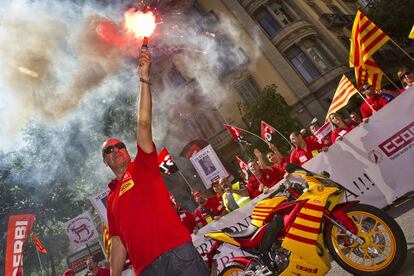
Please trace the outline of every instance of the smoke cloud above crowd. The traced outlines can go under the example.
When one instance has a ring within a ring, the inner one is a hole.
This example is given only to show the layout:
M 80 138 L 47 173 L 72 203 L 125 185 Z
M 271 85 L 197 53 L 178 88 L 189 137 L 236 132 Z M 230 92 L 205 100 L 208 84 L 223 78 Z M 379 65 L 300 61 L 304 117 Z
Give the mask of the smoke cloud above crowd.
M 109 110 L 134 112 L 136 103 L 120 101 L 125 95 L 136 99 L 139 83 L 136 72 L 136 59 L 140 43 L 126 37 L 122 29 L 123 14 L 131 7 L 139 8 L 145 6 L 145 1 L 138 4 L 124 3 L 102 5 L 97 1 L 31 1 L 17 0 L 2 3 L 0 7 L 0 117 L 0 153 L 7 154 L 14 151 L 25 150 L 40 142 L 40 136 L 53 151 L 45 153 L 47 158 L 37 167 L 33 166 L 33 155 L 29 156 L 21 173 L 29 173 L 34 181 L 54 177 L 62 172 L 60 165 L 63 160 L 75 160 L 87 169 L 96 170 L 87 185 L 104 185 L 109 173 L 102 163 L 99 148 L 105 137 L 105 115 Z M 217 76 L 217 69 L 229 62 L 236 65 L 245 63 L 247 58 L 236 53 L 227 54 L 234 49 L 226 45 L 225 53 L 221 52 L 223 44 L 215 35 L 220 32 L 237 46 L 240 35 L 230 21 L 223 17 L 215 24 L 214 33 L 202 29 L 187 7 L 162 8 L 155 11 L 158 25 L 154 34 L 150 39 L 150 47 L 153 51 L 154 65 L 151 71 L 161 83 L 154 88 L 154 141 L 159 143 L 165 140 L 171 114 L 178 109 L 190 115 L 193 108 L 191 104 L 186 104 L 186 96 L 179 87 L 171 85 L 168 79 L 169 72 L 157 67 L 157 63 L 172 61 L 185 75 L 187 80 L 196 78 L 201 95 L 214 106 L 226 100 L 226 93 Z M 135 137 L 127 137 L 121 128 L 113 134 L 127 141 L 132 152 Z M 183 143 L 178 136 L 170 140 Z M 6 165 L 0 161 L 0 167 Z M 81 149 L 84 154 L 79 155 Z

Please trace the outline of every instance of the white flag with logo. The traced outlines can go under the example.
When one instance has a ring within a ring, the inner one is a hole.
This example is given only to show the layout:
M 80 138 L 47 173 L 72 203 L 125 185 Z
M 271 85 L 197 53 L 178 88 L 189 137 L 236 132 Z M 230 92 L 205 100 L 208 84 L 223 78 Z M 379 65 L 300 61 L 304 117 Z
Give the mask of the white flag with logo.
M 80 215 L 64 223 L 64 228 L 67 235 L 70 241 L 70 246 L 72 250 L 76 250 L 76 249 L 93 241 L 98 238 L 98 233 L 89 212 L 86 211 Z

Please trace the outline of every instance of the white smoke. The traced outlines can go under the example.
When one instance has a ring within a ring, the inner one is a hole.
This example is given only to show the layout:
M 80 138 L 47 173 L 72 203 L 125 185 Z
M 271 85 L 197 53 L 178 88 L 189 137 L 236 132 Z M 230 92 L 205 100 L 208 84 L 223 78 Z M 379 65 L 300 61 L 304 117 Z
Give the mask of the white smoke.
M 105 138 L 105 133 L 90 137 L 89 129 L 105 128 L 105 113 L 111 108 L 135 112 L 136 103 L 121 103 L 114 101 L 117 97 L 125 95 L 136 99 L 139 86 L 134 61 L 128 48 L 120 49 L 101 40 L 95 31 L 100 21 L 107 20 L 119 25 L 126 9 L 125 5 L 101 5 L 87 0 L 82 4 L 65 1 L 33 1 L 15 0 L 2 2 L 0 8 L 0 152 L 7 152 L 29 147 L 28 143 L 31 133 L 25 132 L 29 125 L 48 129 L 48 148 L 54 149 L 34 168 L 29 166 L 33 161 L 34 151 L 23 165 L 30 167 L 30 177 L 32 181 L 47 181 L 62 173 L 61 160 L 72 160 L 90 170 L 95 170 L 90 179 L 84 179 L 85 186 L 105 183 L 111 172 L 102 165 L 99 146 Z M 236 66 L 246 64 L 246 56 L 240 56 L 240 33 L 230 21 L 220 14 L 213 30 L 203 29 L 195 16 L 170 9 L 166 14 L 160 14 L 164 22 L 158 25 L 155 37 L 149 41 L 160 57 L 174 62 L 187 78 L 196 80 L 198 87 L 206 102 L 216 107 L 228 100 L 226 87 L 222 84 L 217 73 L 220 67 L 229 62 Z M 153 66 L 152 73 L 161 83 L 154 85 L 154 142 L 164 141 L 176 110 L 180 113 L 191 114 L 195 108 L 180 87 L 172 86 L 168 79 L 168 72 Z M 116 133 L 120 138 L 126 140 L 130 149 L 134 148 L 134 137 L 127 137 L 120 128 Z M 168 141 L 175 141 L 177 145 L 157 145 L 181 148 L 188 142 L 179 137 L 174 137 Z M 217 38 L 223 34 L 234 44 L 223 47 Z M 249 48 L 249 60 L 254 61 L 257 52 Z M 82 157 L 80 149 L 86 153 Z

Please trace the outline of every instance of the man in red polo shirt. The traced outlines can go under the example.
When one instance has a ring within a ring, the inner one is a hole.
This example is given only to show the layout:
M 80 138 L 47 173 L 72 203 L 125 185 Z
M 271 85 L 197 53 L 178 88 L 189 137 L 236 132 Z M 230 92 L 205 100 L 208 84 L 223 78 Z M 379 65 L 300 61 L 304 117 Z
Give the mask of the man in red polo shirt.
M 371 85 L 367 84 L 363 84 L 361 88 L 361 92 L 365 95 L 365 100 L 362 104 L 360 108 L 361 114 L 364 122 L 365 120 L 365 123 L 368 119 L 373 113 L 373 109 L 376 111 L 380 110 L 380 109 L 388 103 L 387 100 L 380 96 Z
M 329 147 L 323 146 L 325 145 L 319 143 L 308 137 L 306 139 L 301 135 L 296 132 L 292 132 L 290 136 L 291 143 L 296 147 L 292 151 L 290 157 L 290 162 L 302 165 L 315 156 L 321 151 L 327 151 Z
M 111 238 L 111 244 L 110 267 L 112 276 L 120 276 L 127 254 L 137 275 L 208 275 L 208 269 L 191 242 L 191 238 L 187 230 L 182 224 L 170 202 L 169 195 L 159 169 L 156 150 L 152 140 L 152 107 L 150 74 L 151 58 L 149 51 L 140 53 L 138 70 L 141 83 L 137 123 L 137 155 L 132 162 L 124 143 L 117 139 L 110 138 L 105 141 L 102 147 L 103 160 L 106 165 L 110 167 L 116 177 L 109 184 L 110 191 L 107 201 L 107 210 L 109 234 Z
M 262 193 L 267 193 L 268 189 L 270 188 L 283 178 L 284 174 L 283 172 L 279 170 L 265 169 L 261 169 L 257 162 L 258 161 L 253 160 L 248 162 L 248 167 L 252 174 L 249 178 L 247 186 L 247 190 L 251 199 L 255 198 Z
M 205 195 L 205 194 L 199 191 L 194 191 L 193 194 L 195 200 L 199 205 L 194 212 L 194 216 L 197 228 L 199 229 L 206 225 L 214 220 L 218 220 L 222 216 L 227 213 L 221 199 L 220 199 L 215 195 L 208 198 Z

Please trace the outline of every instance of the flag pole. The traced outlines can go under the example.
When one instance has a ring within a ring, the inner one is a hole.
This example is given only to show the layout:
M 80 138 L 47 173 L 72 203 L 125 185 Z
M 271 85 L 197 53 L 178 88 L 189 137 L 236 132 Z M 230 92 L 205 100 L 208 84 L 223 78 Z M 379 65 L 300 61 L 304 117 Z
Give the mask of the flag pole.
M 186 183 L 190 189 L 190 193 L 192 190 L 192 188 L 185 176 L 182 174 L 181 170 L 178 170 L 179 173 Z
M 372 109 L 373 113 L 375 113 L 375 111 L 372 106 L 371 106 L 363 95 L 357 90 L 357 92 L 367 105 Z
M 387 74 L 386 75 L 384 71 L 383 73 L 384 75 L 387 79 L 393 86 L 399 90 L 400 89 L 392 80 Z
M 40 256 L 39 252 L 36 247 L 36 251 L 37 255 L 41 270 L 42 275 L 45 275 L 43 267 Z
M 275 130 L 281 137 L 285 139 L 290 146 L 290 147 L 294 147 L 293 146 L 289 140 L 281 133 L 276 129 Z
M 411 61 L 414 61 L 414 58 L 410 55 L 402 48 L 391 38 L 390 37 L 390 41 L 402 51 L 405 55 L 409 57 L 410 60 L 411 58 Z

